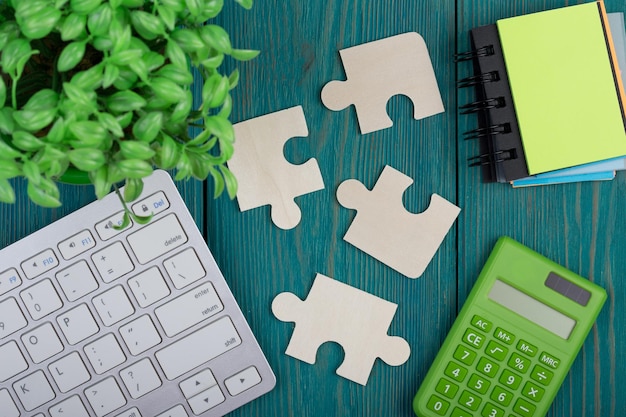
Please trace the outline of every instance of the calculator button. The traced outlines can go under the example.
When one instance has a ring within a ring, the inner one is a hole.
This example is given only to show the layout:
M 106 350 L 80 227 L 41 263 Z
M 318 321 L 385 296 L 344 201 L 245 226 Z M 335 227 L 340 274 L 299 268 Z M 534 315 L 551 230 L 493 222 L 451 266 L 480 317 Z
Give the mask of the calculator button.
M 492 400 L 503 406 L 507 407 L 513 398 L 513 394 L 511 392 L 507 391 L 501 387 L 497 386 L 493 389 L 490 397 Z
M 491 361 L 484 357 L 479 360 L 477 367 L 477 370 L 487 376 L 491 377 L 491 378 L 495 377 L 496 374 L 500 366 Z
M 450 417 L 473 417 L 472 413 L 466 411 L 457 407 L 457 408 L 454 409 Z
M 448 409 L 450 404 L 446 401 L 439 397 L 434 395 L 432 395 L 429 400 L 427 404 L 427 408 L 439 415 L 445 415 Z
M 455 380 L 459 382 L 463 381 L 467 373 L 467 370 L 463 367 L 453 362 L 450 362 L 446 368 L 444 372 L 444 374 Z
M 504 417 L 504 410 L 501 409 L 488 402 L 483 409 L 481 415 L 484 417 Z
M 510 358 L 507 364 L 512 368 L 522 373 L 526 373 L 530 364 L 530 360 L 516 353 L 513 353 Z
M 461 395 L 458 401 L 460 405 L 461 405 L 473 411 L 476 411 L 482 401 L 480 397 L 468 391 L 464 391 Z
M 499 382 L 505 385 L 509 388 L 513 390 L 517 389 L 522 381 L 522 377 L 514 373 L 507 369 L 505 369 L 502 373 L 499 379 Z
M 522 395 L 534 401 L 539 402 L 543 397 L 545 390 L 537 385 L 531 382 L 527 382 L 522 390 Z
M 503 342 L 510 345 L 514 342 L 515 338 L 516 337 L 509 332 L 499 327 L 495 329 L 494 333 L 494 337 Z
M 548 385 L 551 381 L 553 377 L 553 372 L 552 372 L 536 364 L 531 373 L 530 377 L 534 380 L 544 385 Z
M 459 387 L 452 382 L 444 378 L 442 378 L 436 386 L 435 391 L 451 399 L 455 397 Z
M 520 398 L 515 403 L 512 411 L 518 414 L 522 417 L 532 417 L 536 408 L 533 404 L 525 400 Z
M 498 343 L 494 341 L 490 341 L 485 349 L 485 353 L 490 356 L 499 361 L 503 361 L 507 354 L 508 350 L 505 346 Z
M 519 340 L 516 347 L 519 351 L 531 357 L 534 357 L 537 353 L 537 347 L 529 343 L 524 340 Z
M 560 360 L 556 358 L 552 355 L 548 353 L 544 352 L 543 352 L 540 357 L 539 362 L 543 363 L 542 364 L 554 369 L 557 369 L 560 363 Z
M 490 386 L 490 382 L 485 379 L 477 374 L 473 374 L 470 378 L 468 382 L 468 387 L 473 390 L 481 394 L 485 394 Z
M 492 323 L 489 321 L 478 315 L 474 315 L 471 322 L 472 326 L 473 326 L 486 332 L 490 331 L 492 327 Z
M 485 337 L 481 334 L 477 332 L 472 329 L 467 329 L 463 337 L 463 341 L 468 344 L 476 348 L 480 348 L 482 345 L 485 339 Z
M 468 349 L 461 345 L 459 345 L 456 350 L 453 356 L 454 358 L 467 365 L 471 365 L 474 361 L 476 357 L 476 353 Z

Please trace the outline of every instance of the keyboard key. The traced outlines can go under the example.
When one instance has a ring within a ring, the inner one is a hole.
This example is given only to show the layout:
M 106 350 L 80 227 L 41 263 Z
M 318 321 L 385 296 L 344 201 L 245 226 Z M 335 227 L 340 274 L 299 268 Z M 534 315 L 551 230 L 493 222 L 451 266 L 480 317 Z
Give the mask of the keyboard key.
M 187 413 L 182 405 L 178 405 L 156 416 L 157 417 L 189 417 Z
M 105 326 L 110 326 L 133 314 L 135 311 L 123 288 L 119 285 L 93 298 L 92 302 L 100 318 Z
M 23 334 L 21 338 L 22 342 L 34 363 L 39 363 L 47 359 L 62 351 L 64 347 L 51 324 L 46 322 L 44 325 L 40 326 L 33 330 Z
M 52 249 L 46 249 L 46 250 L 22 262 L 21 267 L 28 280 L 34 278 L 58 266 L 59 262 Z
M 11 397 L 7 389 L 0 389 L 0 409 L 2 412 L 3 417 L 19 417 L 20 413 L 15 403 Z
M 57 322 L 67 341 L 72 345 L 74 345 L 97 333 L 99 328 L 86 304 L 82 304 L 62 314 L 57 317 Z
M 519 372 L 523 374 L 527 372 L 530 365 L 530 360 L 514 352 L 509 359 L 507 363 L 510 367 Z
M 459 404 L 473 411 L 476 411 L 483 400 L 478 396 L 469 391 L 464 391 L 461 395 L 459 399 Z
M 187 379 L 180 382 L 179 386 L 184 396 L 188 399 L 208 389 L 217 384 L 217 382 L 213 374 L 209 369 L 205 369 L 205 370 L 197 374 L 192 377 Z
M 427 408 L 439 415 L 445 415 L 449 407 L 450 403 L 435 395 L 432 395 L 427 403 Z
M 503 361 L 506 357 L 508 350 L 505 346 L 496 342 L 492 340 L 490 341 L 485 349 L 485 353 L 495 359 L 499 361 Z
M 490 382 L 481 376 L 477 374 L 472 374 L 468 382 L 468 387 L 473 390 L 481 394 L 485 394 L 490 386 Z
M 188 402 L 194 414 L 198 415 L 224 402 L 225 398 L 218 385 L 215 386 L 188 400 Z
M 516 348 L 520 351 L 531 357 L 534 357 L 537 353 L 537 347 L 529 343 L 524 340 L 519 340 L 517 345 Z
M 473 363 L 476 357 L 476 353 L 462 345 L 459 345 L 455 351 L 453 357 L 463 363 L 469 366 Z
M 61 308 L 63 304 L 59 296 L 53 286 L 50 279 L 45 279 L 30 287 L 20 293 L 20 296 L 31 316 L 34 320 L 38 320 L 55 311 Z
M 43 372 L 39 370 L 18 381 L 13 384 L 13 388 L 26 411 L 30 411 L 54 399 L 55 395 L 50 385 Z
M 0 274 L 0 296 L 20 286 L 22 281 L 17 272 L 14 268 L 12 268 L 6 271 L 5 271 Z
M 481 334 L 470 328 L 466 330 L 463 339 L 464 342 L 477 349 L 479 349 L 482 345 L 485 339 L 485 337 Z
M 120 230 L 114 228 L 113 226 L 121 226 L 123 222 L 124 211 L 120 211 L 97 223 L 95 226 L 96 231 L 100 237 L 103 241 L 107 240 L 115 236 L 125 230 L 127 230 L 133 225 L 132 220 L 130 224 L 124 229 Z
M 217 295 L 213 286 L 209 281 L 193 289 L 173 300 L 155 309 L 155 313 L 167 336 L 171 337 L 214 315 L 223 310 L 223 305 Z
M 513 398 L 513 394 L 498 386 L 496 386 L 493 390 L 490 397 L 492 400 L 503 406 L 507 407 Z
M 505 385 L 509 388 L 513 390 L 517 389 L 520 384 L 522 380 L 522 377 L 514 373 L 507 369 L 505 369 L 502 373 L 500 377 L 499 382 Z
M 490 331 L 492 327 L 492 323 L 488 320 L 478 315 L 474 315 L 471 321 L 472 326 L 473 326 L 485 332 L 489 332 Z
M 540 357 L 539 360 L 542 364 L 543 365 L 547 366 L 553 369 L 557 369 L 560 363 L 560 360 L 549 353 L 543 352 Z
M 495 337 L 501 341 L 509 345 L 513 343 L 516 337 L 509 332 L 499 327 L 495 329 L 494 333 L 494 337 Z
M 134 407 L 130 409 L 115 416 L 116 417 L 142 417 L 141 413 L 139 411 L 136 407 Z
M 494 378 L 500 366 L 484 357 L 479 360 L 476 370 L 491 378 Z
M 545 390 L 537 385 L 531 382 L 526 382 L 522 391 L 522 395 L 536 402 L 541 401 L 545 392 Z
M 60 242 L 57 246 L 64 259 L 68 260 L 92 248 L 96 245 L 95 239 L 89 230 L 84 230 Z
M 153 267 L 128 280 L 128 285 L 139 305 L 144 308 L 166 297 L 171 293 L 161 273 L 157 267 Z
M 184 251 L 165 261 L 164 266 L 174 285 L 178 289 L 183 288 L 198 280 L 206 275 L 205 271 L 193 248 L 189 248 Z
M 91 377 L 80 356 L 77 352 L 73 352 L 68 355 L 48 365 L 48 369 L 58 387 L 61 392 L 65 393 L 90 380 Z
M 261 377 L 257 369 L 253 365 L 225 380 L 224 383 L 230 395 L 235 396 L 261 383 Z
M 457 385 L 446 379 L 442 377 L 435 388 L 435 391 L 441 394 L 450 399 L 454 398 L 459 388 Z
M 28 365 L 16 342 L 14 340 L 0 346 L 0 382 L 3 382 L 27 369 Z M 1 407 L 0 405 L 0 410 L 5 410 Z
M 132 205 L 132 210 L 136 215 L 140 216 L 144 216 L 155 215 L 169 208 L 169 202 L 163 192 L 158 192 L 154 194 L 144 199 L 143 199 Z
M 75 264 L 56 273 L 56 278 L 67 299 L 72 302 L 94 291 L 98 288 L 98 284 L 91 270 L 85 261 L 81 260 Z
M 481 415 L 483 417 L 505 417 L 505 414 L 504 410 L 497 407 L 490 403 L 487 403 L 483 409 Z
M 84 392 L 86 398 L 97 416 L 98 417 L 102 417 L 122 407 L 126 404 L 126 400 L 113 376 L 106 379 L 88 388 Z
M 215 322 L 173 343 L 160 351 L 157 351 L 155 355 L 165 374 L 168 379 L 172 380 L 214 358 L 234 348 L 242 343 L 240 338 L 232 322 L 229 317 L 223 317 Z
M 530 377 L 534 380 L 544 385 L 550 384 L 554 374 L 547 369 L 539 365 L 535 365 L 531 373 Z
M 467 374 L 467 369 L 451 361 L 446 368 L 444 374 L 458 382 L 462 382 Z
M 89 361 L 97 374 L 101 374 L 123 363 L 126 359 L 126 358 L 117 341 L 113 334 L 108 334 L 103 337 L 89 344 L 85 345 L 84 350 Z
M 128 236 L 127 239 L 140 264 L 144 264 L 178 247 L 187 242 L 187 237 L 178 220 L 174 214 L 170 214 L 149 224 L 138 231 Z
M 23 328 L 27 325 L 27 321 L 17 303 L 15 299 L 12 297 L 0 302 L 0 340 Z
M 148 315 L 144 315 L 130 322 L 125 325 L 120 327 L 119 331 L 123 339 L 131 354 L 135 356 L 140 354 L 161 342 L 161 338 L 154 325 L 151 319 Z
M 50 417 L 65 417 L 69 416 L 74 417 L 89 417 L 89 415 L 78 395 L 75 395 L 49 408 Z
M 134 266 L 121 242 L 118 241 L 103 249 L 93 254 L 91 257 L 102 279 L 105 283 L 109 283 L 119 278 L 134 269 Z
M 450 417 L 474 417 L 471 413 L 467 411 L 457 407 L 452 411 L 452 413 Z
M 521 398 L 519 398 L 515 403 L 513 407 L 512 411 L 519 415 L 523 417 L 529 417 L 533 416 L 536 406 Z
M 146 358 L 120 371 L 120 375 L 131 397 L 135 399 L 139 398 L 156 389 L 162 385 L 161 381 L 153 366 L 148 358 Z

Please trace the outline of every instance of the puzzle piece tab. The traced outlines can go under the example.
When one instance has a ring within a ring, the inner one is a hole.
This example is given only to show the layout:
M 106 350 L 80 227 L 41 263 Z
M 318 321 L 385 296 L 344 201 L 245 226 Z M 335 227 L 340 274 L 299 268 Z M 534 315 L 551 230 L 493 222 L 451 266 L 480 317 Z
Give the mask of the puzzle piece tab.
M 317 274 L 307 298 L 303 301 L 291 293 L 284 292 L 276 296 L 272 304 L 272 311 L 279 320 L 297 323 L 285 354 L 311 364 L 315 363 L 317 350 L 324 342 L 331 341 L 341 344 L 345 354 L 344 360 L 337 370 L 337 374 L 365 386 L 377 357 L 394 367 L 402 364 L 410 357 L 410 348 L 407 342 L 401 337 L 386 335 L 394 316 L 397 305 L 358 289 L 342 283 L 321 274 Z
M 227 163 L 229 168 L 238 180 L 237 200 L 241 212 L 266 205 L 271 205 L 271 218 L 275 225 L 283 229 L 293 229 L 301 220 L 301 210 L 294 200 L 295 197 L 323 189 L 324 185 L 320 170 L 316 160 L 312 158 L 300 165 L 291 164 L 284 157 L 283 149 L 286 142 L 294 137 L 305 137 L 309 134 L 302 106 L 298 106 L 244 121 L 234 125 L 235 136 L 234 153 L 232 157 Z
M 340 50 L 340 54 L 348 81 L 331 81 L 324 86 L 321 93 L 322 102 L 328 109 L 336 111 L 344 109 L 354 103 L 361 133 L 365 134 L 390 127 L 394 124 L 389 117 L 386 108 L 388 100 L 393 96 L 401 94 L 406 96 L 412 101 L 414 108 L 414 118 L 418 120 L 445 111 L 428 51 L 424 39 L 417 32 L 410 32 Z
M 409 213 L 404 207 L 402 200 L 403 192 L 414 182 L 411 178 L 387 165 L 371 191 L 357 180 L 347 180 L 340 184 L 337 191 L 337 198 L 340 204 L 347 208 L 356 209 L 357 213 L 343 239 L 387 265 L 410 278 L 416 278 L 421 276 L 460 212 L 460 208 L 436 194 L 432 195 L 430 204 L 427 210 L 418 214 Z

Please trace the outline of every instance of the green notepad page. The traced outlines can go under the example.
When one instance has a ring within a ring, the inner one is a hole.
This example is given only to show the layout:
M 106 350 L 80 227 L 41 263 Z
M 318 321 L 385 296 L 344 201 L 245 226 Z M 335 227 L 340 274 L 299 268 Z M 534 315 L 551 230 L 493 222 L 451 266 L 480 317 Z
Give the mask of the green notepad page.
M 609 158 L 626 155 L 626 131 L 598 4 L 594 2 L 500 20 L 497 23 L 516 114 L 519 124 L 526 162 L 531 175 Z

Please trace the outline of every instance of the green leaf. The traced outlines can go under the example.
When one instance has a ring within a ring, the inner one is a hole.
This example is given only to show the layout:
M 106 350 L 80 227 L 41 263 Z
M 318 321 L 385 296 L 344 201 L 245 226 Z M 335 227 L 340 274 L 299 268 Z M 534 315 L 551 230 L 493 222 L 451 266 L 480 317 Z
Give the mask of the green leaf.
M 95 36 L 103 35 L 108 33 L 112 20 L 113 13 L 110 4 L 104 3 L 99 6 L 94 12 L 90 13 L 87 22 L 87 26 L 91 34 Z
M 98 148 L 108 137 L 107 131 L 100 123 L 93 121 L 76 121 L 68 125 L 69 130 L 79 143 L 85 144 L 84 145 L 79 147 L 89 147 Z M 90 169 L 85 170 L 89 171 Z
M 82 90 L 87 91 L 93 91 L 101 87 L 103 79 L 103 70 L 104 64 L 100 63 L 86 70 L 78 72 L 72 77 L 71 82 L 72 85 Z M 93 98 L 95 99 L 95 95 Z
M 215 17 L 221 12 L 224 3 L 223 0 L 204 0 L 202 6 L 201 14 L 203 22 Z
M 5 45 L 13 39 L 17 39 L 20 35 L 20 31 L 18 26 L 15 21 L 7 21 L 0 24 L 0 50 L 4 50 Z
M 56 116 L 57 110 L 56 106 L 51 108 L 35 110 L 23 110 L 14 112 L 13 117 L 16 123 L 26 130 L 32 132 L 37 132 L 50 124 Z
M 221 140 L 232 142 L 234 141 L 234 130 L 229 120 L 223 117 L 217 116 L 207 116 L 204 120 L 205 129 L 210 131 L 213 135 L 217 136 Z
M 5 107 L 0 110 L 0 132 L 4 133 L 8 135 L 12 134 L 15 128 L 15 123 L 13 117 L 14 109 L 10 107 Z
M 176 25 L 176 12 L 172 8 L 162 5 L 158 5 L 158 12 L 159 16 L 163 23 L 167 28 L 170 32 L 173 31 Z
M 128 65 L 134 61 L 142 59 L 141 58 L 144 52 L 140 49 L 128 49 L 117 52 L 113 53 L 108 60 L 110 62 L 116 65 L 123 66 Z
M 32 49 L 28 41 L 22 38 L 10 40 L 3 50 L 1 55 L 0 62 L 3 71 L 8 74 L 20 74 L 26 62 L 33 53 Z M 23 60 L 24 64 L 20 65 Z
M 16 18 L 20 26 L 22 33 L 27 37 L 31 39 L 40 39 L 46 37 L 55 27 L 62 15 L 60 11 L 53 7 L 45 7 L 41 9 L 26 13 L 16 13 Z M 27 7 L 32 9 L 32 5 Z
M 112 115 L 108 113 L 102 113 L 98 112 L 97 115 L 98 120 L 101 125 L 110 132 L 116 137 L 120 137 L 125 136 L 121 125 L 117 118 Z
M 223 177 L 226 184 L 226 189 L 230 199 L 232 200 L 236 197 L 238 186 L 236 178 L 232 172 L 224 165 L 219 165 L 219 169 Z
M 36 93 L 31 96 L 23 108 L 25 110 L 47 110 L 56 107 L 58 104 L 59 98 L 59 94 L 54 90 L 45 88 L 36 92 Z
M 128 90 L 129 91 L 122 91 L 114 94 L 109 97 L 107 101 L 107 107 L 112 111 L 116 113 L 123 113 L 132 111 L 140 109 L 146 105 L 146 100 L 138 94 L 132 91 Z
M 215 49 L 220 52 L 225 53 L 230 53 L 232 48 L 229 35 L 221 26 L 217 25 L 206 25 L 200 28 L 200 35 L 205 44 L 210 47 Z
M 190 71 L 185 68 L 178 67 L 171 64 L 167 64 L 154 73 L 155 76 L 161 77 L 170 80 L 179 85 L 191 85 L 193 82 L 193 76 Z
M 61 35 L 61 39 L 65 41 L 73 40 L 77 38 L 85 32 L 86 23 L 87 19 L 85 15 L 71 13 L 66 17 L 61 26 L 60 31 Z
M 17 162 L 12 160 L 4 160 L 2 164 L 0 164 L 0 179 L 7 179 L 17 177 L 22 175 L 22 171 L 19 166 Z
M 127 160 L 122 160 L 117 163 L 118 168 L 125 177 L 130 179 L 137 178 L 143 178 L 150 175 L 154 171 L 151 165 L 145 161 L 136 159 L 129 159 Z
M 27 191 L 27 195 L 34 203 L 44 207 L 52 208 L 61 206 L 61 202 L 59 200 L 59 194 L 58 189 L 54 183 L 46 178 L 42 178 L 41 183 L 37 185 L 30 181 L 28 182 Z
M 83 58 L 85 53 L 86 47 L 86 41 L 75 41 L 70 43 L 64 48 L 59 57 L 57 63 L 57 67 L 58 71 L 63 72 L 68 71 L 76 66 Z
M 58 117 L 47 134 L 48 142 L 53 143 L 60 143 L 65 140 L 65 136 L 67 131 L 64 118 L 62 117 Z
M 15 147 L 22 150 L 31 152 L 36 151 L 41 148 L 44 144 L 41 140 L 30 133 L 25 131 L 18 131 L 13 133 L 13 140 L 12 142 Z
M 155 70 L 163 66 L 165 62 L 164 56 L 160 53 L 151 51 L 144 54 L 142 59 L 146 65 L 148 72 Z
M 152 149 L 148 143 L 144 142 L 140 142 L 129 140 L 123 140 L 119 142 L 120 150 L 123 156 L 128 159 L 137 159 L 148 160 L 154 156 L 156 152 Z
M 113 39 L 107 34 L 97 36 L 93 39 L 92 44 L 94 48 L 98 50 L 103 52 L 112 50 L 114 43 Z
M 95 107 L 96 94 L 92 91 L 86 91 L 80 87 L 71 83 L 63 83 L 63 90 L 70 101 L 75 105 L 82 109 L 90 109 Z
M 209 173 L 213 179 L 214 185 L 214 193 L 213 197 L 216 198 L 220 196 L 224 190 L 225 186 L 223 177 L 219 174 L 219 173 L 213 166 L 209 166 Z
M 235 2 L 239 4 L 243 7 L 248 10 L 252 8 L 253 4 L 253 0 L 235 0 Z
M 203 108 L 205 109 L 214 108 L 220 106 L 225 100 L 230 90 L 230 83 L 228 77 L 224 76 L 218 76 L 216 84 L 213 84 L 211 89 L 207 91 L 203 87 Z
M 199 0 L 185 0 L 185 3 L 189 11 L 192 16 L 198 16 L 200 13 L 201 1 Z
M 166 55 L 170 60 L 173 65 L 183 68 L 187 68 L 187 61 L 186 56 L 184 52 L 178 44 L 174 41 L 170 40 L 167 44 L 166 49 Z
M 143 183 L 142 179 L 138 178 L 128 179 L 124 186 L 124 200 L 127 202 L 131 202 L 137 199 L 141 194 L 143 190 L 144 183 Z
M 121 67 L 119 75 L 113 86 L 118 90 L 123 91 L 132 89 L 135 85 L 137 83 L 138 77 L 134 72 L 127 67 Z
M 185 121 L 189 115 L 193 105 L 193 96 L 190 91 L 186 91 L 185 97 L 178 102 L 173 109 L 171 113 L 169 118 L 169 122 L 173 124 L 181 123 Z
M 199 33 L 197 29 L 190 29 L 184 28 L 175 30 L 171 35 L 171 39 L 175 40 L 178 44 L 185 52 L 190 53 L 206 48 L 205 44 Z
M 136 59 L 138 60 L 131 61 L 128 66 L 143 82 L 147 82 L 148 74 L 148 68 L 145 61 L 142 59 Z
M 229 118 L 232 111 L 233 103 L 233 102 L 232 98 L 230 94 L 228 94 L 218 114 L 217 115 L 228 119 Z
M 129 112 L 121 114 L 117 116 L 115 116 L 115 118 L 118 122 L 121 128 L 124 129 L 128 127 L 132 121 L 132 120 L 134 113 L 130 110 Z
M 175 176 L 175 180 L 177 181 L 185 179 L 190 178 L 192 174 L 192 166 L 187 154 L 188 153 L 182 152 L 179 158 L 176 166 L 177 172 Z
M 139 140 L 145 142 L 150 142 L 155 139 L 162 127 L 163 123 L 163 113 L 157 111 L 151 112 L 145 114 L 138 119 L 133 126 L 132 131 L 134 136 Z
M 165 169 L 170 169 L 175 167 L 180 153 L 179 145 L 175 142 L 173 138 L 166 134 L 162 134 L 163 138 L 161 147 L 157 151 L 156 159 L 158 164 L 160 168 Z
M 102 84 L 103 88 L 107 88 L 114 84 L 118 77 L 120 72 L 118 67 L 114 64 L 107 64 L 105 67 L 104 76 L 102 80 Z
M 73 12 L 80 14 L 88 14 L 94 11 L 100 4 L 102 0 L 70 0 L 70 7 Z
M 78 149 L 74 149 L 68 152 L 68 156 L 71 163 L 77 168 L 83 171 L 93 171 L 98 169 L 104 165 L 106 161 L 105 155 L 101 150 L 93 148 L 82 148 Z
M 106 165 L 104 165 L 97 170 L 89 172 L 89 176 L 94 188 L 95 193 L 98 199 L 101 199 L 105 196 L 110 192 L 112 186 L 107 179 L 108 169 Z
M 109 33 L 110 38 L 114 40 L 114 45 L 112 50 L 113 54 L 121 52 L 129 49 L 131 44 L 132 32 L 130 24 L 128 24 L 121 19 L 114 19 L 111 23 Z
M 160 77 L 156 77 L 150 81 L 150 86 L 157 97 L 170 103 L 174 103 L 185 98 L 186 91 L 174 82 L 168 79 Z
M 14 148 L 7 143 L 6 143 L 4 139 L 0 139 L 0 157 L 3 161 L 10 160 L 17 158 L 20 158 L 22 155 L 19 151 Z M 5 163 L 4 161 L 3 164 Z
M 0 202 L 13 204 L 15 201 L 15 194 L 12 186 L 10 182 L 6 179 L 0 179 Z
M 240 49 L 232 49 L 231 53 L 230 51 L 230 56 L 235 59 L 239 61 L 247 61 L 252 59 L 258 56 L 260 52 L 260 51 L 256 50 Z
M 145 0 L 122 0 L 122 5 L 129 8 L 136 8 L 144 6 L 145 2 Z
M 186 5 L 184 0 L 160 0 L 160 4 L 164 6 L 173 10 L 174 12 L 179 13 L 184 11 L 186 6 Z
M 237 85 L 239 81 L 240 77 L 239 71 L 240 70 L 236 69 L 230 74 L 229 78 L 228 76 L 229 88 L 230 90 L 234 89 Z
M 224 54 L 215 50 L 211 50 L 211 54 L 208 58 L 201 61 L 202 66 L 206 68 L 212 69 L 216 69 L 223 63 L 224 59 Z
M 3 77 L 0 77 L 0 108 L 4 107 L 5 101 L 6 103 L 7 92 L 6 85 Z
M 31 182 L 36 185 L 40 184 L 42 179 L 40 170 L 37 164 L 30 160 L 25 160 L 22 166 L 23 175 L 27 178 L 29 182 Z
M 130 16 L 132 25 L 140 36 L 148 40 L 153 40 L 164 33 L 164 29 L 163 22 L 158 17 L 146 12 L 139 10 L 133 10 Z

